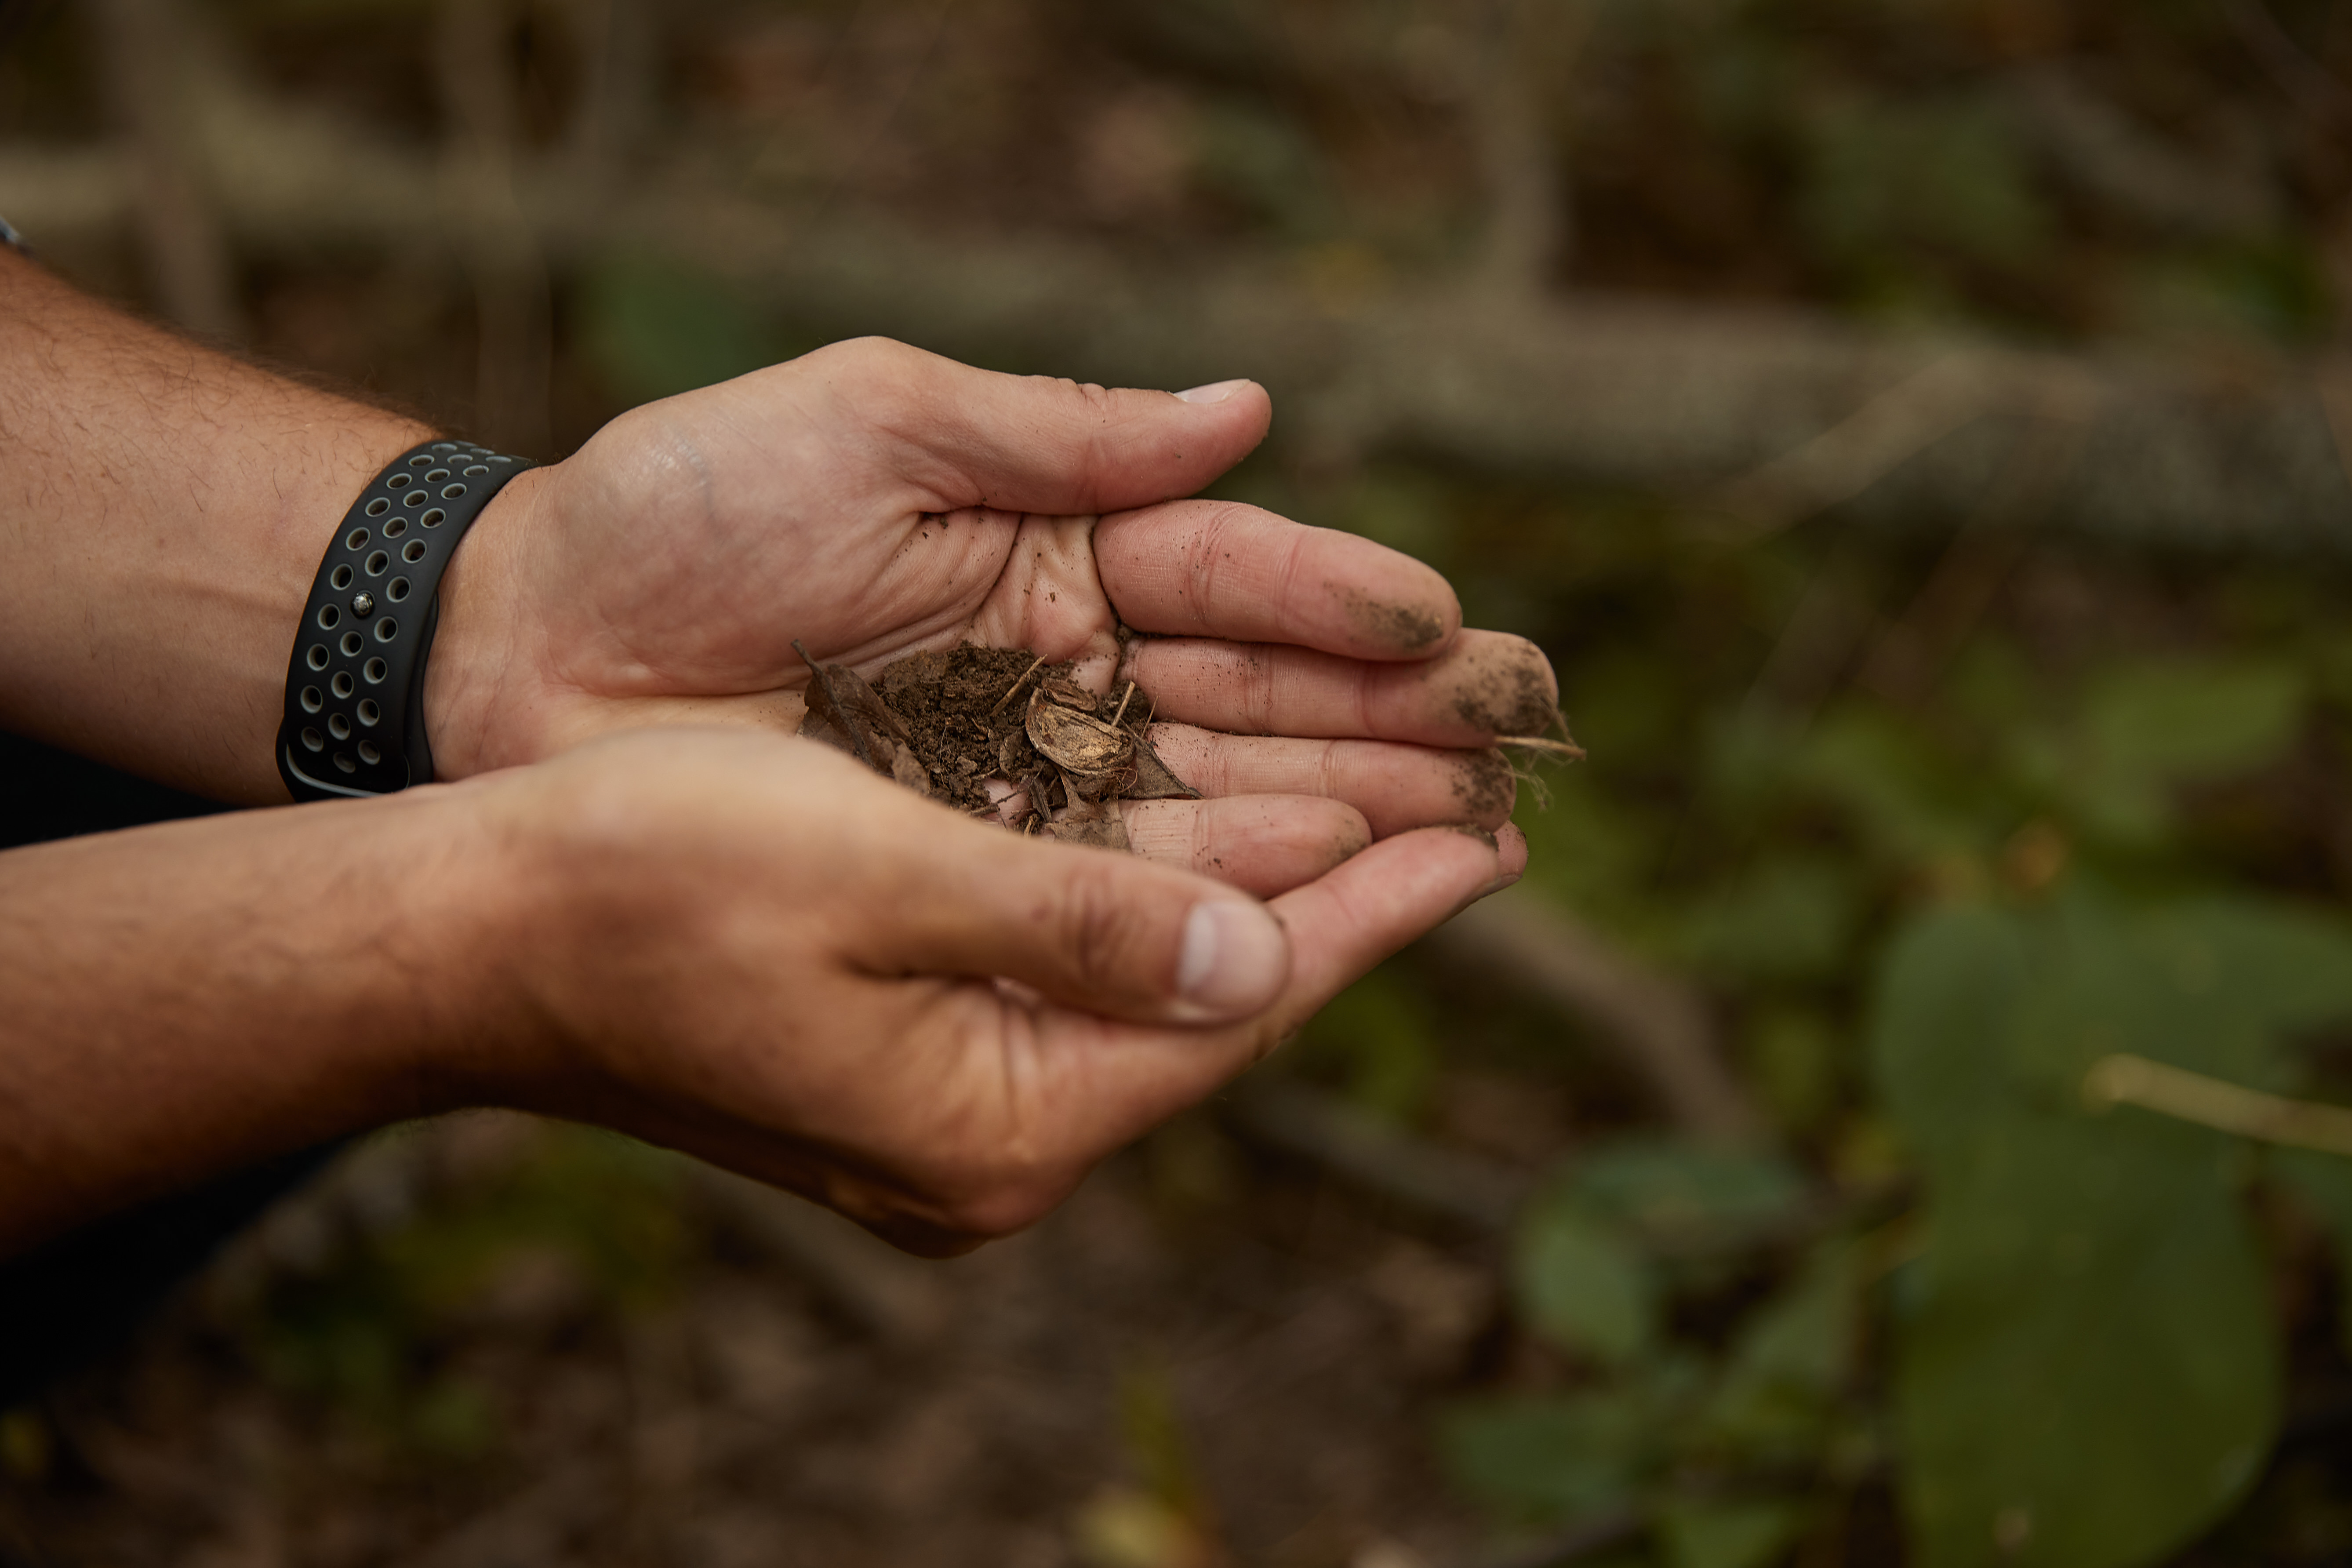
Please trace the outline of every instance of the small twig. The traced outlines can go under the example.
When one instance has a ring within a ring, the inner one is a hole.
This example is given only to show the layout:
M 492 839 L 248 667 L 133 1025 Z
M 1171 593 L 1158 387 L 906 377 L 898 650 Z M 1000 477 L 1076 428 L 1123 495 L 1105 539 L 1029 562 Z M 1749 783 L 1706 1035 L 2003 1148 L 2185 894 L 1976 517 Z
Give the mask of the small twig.
M 1696 1138 L 1731 1144 L 1765 1142 L 1769 1126 L 1728 1064 L 1706 997 L 1680 976 L 1654 968 L 1539 895 L 1525 890 L 1497 895 L 1473 905 L 1433 933 L 1432 942 L 1445 956 L 1508 978 L 1595 1027 L 1595 1032 L 1653 1091 L 1677 1126 Z
M 1113 728 L 1117 727 L 1136 689 L 1136 683 L 1130 679 L 1111 721 Z
M 991 718 L 1001 710 L 1045 662 L 1043 656 L 1039 656 L 1022 674 L 989 710 Z
M 1563 742 L 1537 737 L 1517 736 L 1498 736 L 1494 742 L 1496 746 L 1537 751 L 1571 761 L 1584 760 L 1587 755 L 1585 749 L 1571 741 Z
M 2271 1094 L 2125 1052 L 2104 1057 L 2088 1070 L 2082 1084 L 2083 1100 L 2095 1112 L 2104 1113 L 2121 1103 L 2212 1129 L 2264 1142 L 2352 1157 L 2352 1109 Z

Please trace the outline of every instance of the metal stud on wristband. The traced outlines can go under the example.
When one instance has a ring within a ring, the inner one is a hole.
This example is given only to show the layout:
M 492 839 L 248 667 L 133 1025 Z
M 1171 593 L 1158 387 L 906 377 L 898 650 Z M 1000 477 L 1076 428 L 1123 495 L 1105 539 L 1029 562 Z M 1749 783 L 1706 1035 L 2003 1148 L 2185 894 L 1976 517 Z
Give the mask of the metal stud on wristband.
M 444 439 L 418 445 L 381 471 L 354 502 L 320 567 L 294 645 L 278 744 L 278 771 L 297 801 L 384 795 L 431 781 L 434 775 L 423 716 L 424 673 L 438 616 L 438 584 L 461 538 L 504 484 L 532 464 L 470 443 Z

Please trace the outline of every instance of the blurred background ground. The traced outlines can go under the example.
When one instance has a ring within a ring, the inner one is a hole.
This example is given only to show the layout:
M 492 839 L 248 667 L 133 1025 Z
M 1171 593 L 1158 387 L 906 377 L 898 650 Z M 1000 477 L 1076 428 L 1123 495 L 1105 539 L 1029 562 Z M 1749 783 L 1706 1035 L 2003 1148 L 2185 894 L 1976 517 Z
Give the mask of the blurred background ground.
M 1221 491 L 1386 542 L 1448 572 L 1472 620 L 1540 641 L 1591 762 L 1529 786 L 1530 883 L 1381 969 L 1249 1085 L 1125 1153 L 1036 1232 L 950 1266 L 898 1260 L 802 1207 L 602 1135 L 484 1115 L 385 1135 L 269 1221 L 119 1355 L 0 1420 L 0 1539 L 58 1564 L 731 1563 L 1210 1565 L 2333 1563 L 2352 1550 L 2352 1395 L 2336 1317 L 2340 1180 L 2179 1119 L 2077 1110 L 2087 1040 L 2287 1094 L 2326 1096 L 2341 1075 L 2352 948 L 2336 919 L 2352 878 L 2352 633 L 2345 626 L 2352 257 L 2352 16 L 2331 0 L 24 0 L 0 10 L 0 211 L 90 289 L 511 449 L 559 457 L 628 405 L 870 330 L 1002 368 L 1171 387 L 1248 374 L 1275 392 L 1277 434 Z M 1964 958 L 2013 936 L 2034 971 L 2023 1026 L 1962 1016 L 2009 972 Z M 2016 1105 L 1979 1116 L 1964 1074 L 1921 1082 L 1915 1063 L 2007 1061 Z

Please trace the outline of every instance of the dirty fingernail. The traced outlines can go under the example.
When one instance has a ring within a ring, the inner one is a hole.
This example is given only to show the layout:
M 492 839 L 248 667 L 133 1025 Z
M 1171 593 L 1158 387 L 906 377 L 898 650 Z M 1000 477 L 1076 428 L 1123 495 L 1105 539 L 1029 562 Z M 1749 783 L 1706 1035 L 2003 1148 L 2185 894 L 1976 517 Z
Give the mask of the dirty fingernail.
M 1270 1004 L 1288 974 L 1289 959 L 1285 934 L 1271 914 L 1255 902 L 1219 898 L 1200 902 L 1192 909 L 1186 921 L 1177 978 L 1180 1013 L 1202 1019 L 1239 1017 Z
M 1197 387 L 1174 394 L 1180 400 L 1196 404 L 1213 404 L 1224 401 L 1241 388 L 1250 384 L 1246 378 L 1225 381 Z

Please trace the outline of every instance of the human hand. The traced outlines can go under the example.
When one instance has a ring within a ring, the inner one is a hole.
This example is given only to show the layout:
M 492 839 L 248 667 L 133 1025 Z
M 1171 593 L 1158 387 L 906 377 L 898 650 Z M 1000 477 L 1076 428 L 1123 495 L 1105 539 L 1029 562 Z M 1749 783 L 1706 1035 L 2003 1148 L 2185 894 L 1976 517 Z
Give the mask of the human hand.
M 1522 868 L 1524 841 L 1443 829 L 1400 834 L 1265 906 L 1203 877 L 1127 856 L 1013 837 L 939 810 L 829 750 L 738 730 L 611 736 L 545 763 L 458 787 L 503 857 L 498 885 L 532 890 L 529 942 L 489 943 L 513 973 L 498 1016 L 536 1019 L 527 1036 L 485 1050 L 478 1032 L 444 1031 L 430 1069 L 440 1103 L 500 1101 L 607 1124 L 817 1198 L 916 1251 L 949 1253 L 1024 1226 L 1056 1205 L 1097 1160 L 1250 1065 L 1379 959 Z
M 1199 489 L 1258 444 L 1271 416 L 1264 390 L 1240 382 L 1202 401 L 982 373 L 893 342 L 849 342 L 622 416 L 567 462 L 519 478 L 477 526 L 449 578 L 426 699 L 437 769 L 449 777 L 548 755 L 587 734 L 651 722 L 798 726 L 807 672 L 791 645 L 872 673 L 895 658 L 969 640 L 1073 659 L 1098 690 L 1132 678 L 1159 703 L 1154 745 L 1209 800 L 1127 805 L 1129 836 L 1146 854 L 1209 868 L 1262 893 L 1294 885 L 1377 837 L 1443 821 L 1501 826 L 1515 799 L 1509 767 L 1488 748 L 1496 735 L 1538 731 L 1552 719 L 1557 690 L 1540 652 L 1520 638 L 1463 629 L 1453 592 L 1430 568 L 1353 536 L 1305 528 L 1247 507 L 1167 500 Z M 1119 647 L 1119 625 L 1156 636 Z

